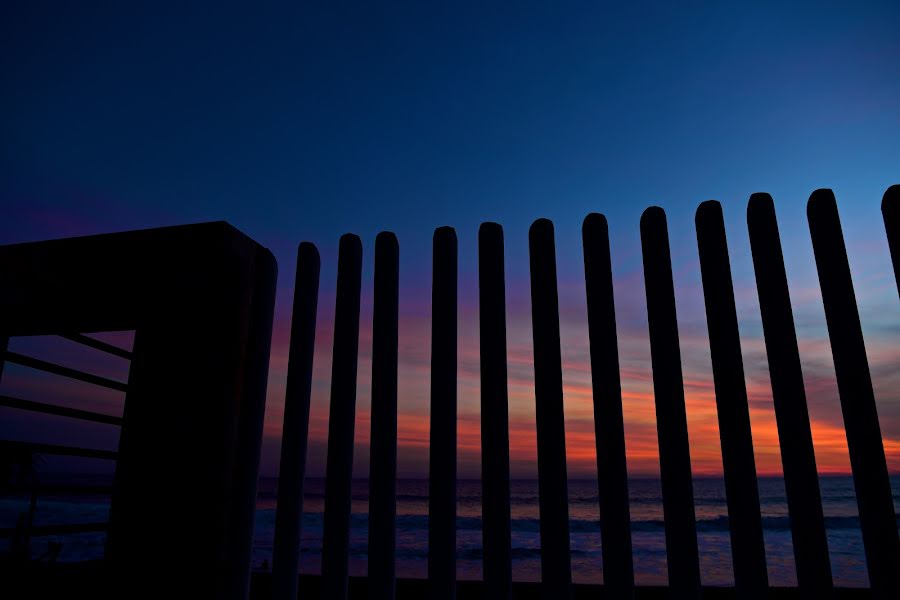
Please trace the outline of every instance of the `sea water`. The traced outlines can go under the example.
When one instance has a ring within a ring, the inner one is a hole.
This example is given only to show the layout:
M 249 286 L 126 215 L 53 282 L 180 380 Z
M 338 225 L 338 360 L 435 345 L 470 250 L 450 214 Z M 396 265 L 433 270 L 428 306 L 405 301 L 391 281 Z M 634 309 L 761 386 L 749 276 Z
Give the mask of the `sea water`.
M 827 476 L 820 478 L 829 547 L 835 583 L 841 586 L 867 586 L 868 582 L 852 477 Z M 634 563 L 637 584 L 664 585 L 667 579 L 665 537 L 660 480 L 648 478 L 629 481 Z M 695 508 L 703 584 L 708 585 L 733 585 L 731 551 L 724 483 L 721 478 L 694 479 Z M 597 481 L 578 480 L 568 482 L 573 581 L 596 584 L 603 581 Z M 408 478 L 397 482 L 397 577 L 424 578 L 427 574 L 428 506 L 428 481 Z M 763 476 L 759 484 L 769 578 L 772 585 L 797 585 L 783 479 Z M 538 488 L 535 480 L 511 481 L 512 568 L 514 580 L 535 581 L 540 580 L 540 546 Z M 457 569 L 460 580 L 481 578 L 481 510 L 480 481 L 460 480 L 457 487 Z M 108 517 L 109 497 L 101 496 L 51 496 L 39 498 L 34 525 L 101 522 Z M 319 573 L 324 505 L 324 480 L 313 478 L 306 480 L 301 551 L 301 573 Z M 263 570 L 271 566 L 276 503 L 276 480 L 263 478 L 260 482 L 252 558 L 254 569 Z M 353 481 L 349 563 L 351 575 L 365 575 L 367 560 L 367 480 Z M 49 540 L 63 543 L 59 560 L 74 561 L 102 557 L 104 533 L 34 538 L 31 551 L 35 556 L 45 553 Z M 0 498 L 0 528 L 13 527 L 19 513 L 27 508 L 27 497 Z M 891 478 L 895 504 L 900 506 L 900 477 Z M 201 510 L 185 498 L 184 510 Z M 191 531 L 184 531 L 183 543 L 190 544 Z M 8 540 L 0 540 L 0 552 L 8 547 Z

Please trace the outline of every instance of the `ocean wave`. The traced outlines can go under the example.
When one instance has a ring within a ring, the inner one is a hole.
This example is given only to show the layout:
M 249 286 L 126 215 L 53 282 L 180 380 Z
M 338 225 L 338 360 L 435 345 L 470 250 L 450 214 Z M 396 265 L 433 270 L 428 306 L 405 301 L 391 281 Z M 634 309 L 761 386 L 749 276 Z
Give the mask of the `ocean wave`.
M 427 545 L 409 546 L 398 546 L 395 550 L 395 555 L 398 560 L 426 560 L 428 556 Z M 511 547 L 511 557 L 513 561 L 540 559 L 541 555 L 540 548 L 528 547 L 515 547 Z M 456 556 L 458 560 L 483 560 L 483 547 L 471 545 L 457 549 Z M 348 555 L 356 560 L 368 557 L 368 544 L 352 544 L 348 549 Z M 574 548 L 570 552 L 572 557 L 599 557 L 602 553 L 598 550 L 585 550 Z M 315 545 L 309 545 L 303 544 L 300 549 L 302 554 L 313 556 L 319 555 L 321 548 Z
M 417 533 L 428 529 L 428 515 L 401 515 L 396 516 L 396 526 L 399 533 Z M 729 519 L 725 515 L 698 519 L 696 523 L 698 532 L 729 532 Z M 860 529 L 859 518 L 855 516 L 825 516 L 825 529 L 834 530 Z M 631 530 L 637 532 L 664 532 L 666 522 L 662 519 L 636 519 L 631 521 Z M 599 520 L 589 519 L 569 519 L 570 533 L 576 534 L 587 533 L 599 533 L 600 527 Z M 512 518 L 511 523 L 511 531 L 518 533 L 540 533 L 540 520 L 536 518 Z M 790 531 L 789 516 L 771 516 L 762 518 L 763 529 L 770 531 Z M 482 517 L 457 517 L 457 531 L 482 531 Z M 305 513 L 304 518 L 304 526 L 320 531 L 323 521 L 323 513 Z M 352 513 L 351 518 L 351 527 L 359 531 L 367 529 L 368 519 L 366 513 Z
M 599 506 L 600 495 L 580 494 L 569 493 L 569 506 Z M 847 503 L 855 507 L 856 499 L 854 493 L 838 493 L 828 494 L 823 491 L 822 500 L 826 503 Z M 397 502 L 415 504 L 428 504 L 428 493 L 397 493 L 396 498 Z M 540 497 L 534 493 L 518 494 L 512 493 L 510 499 L 511 505 L 537 505 Z M 695 495 L 696 506 L 727 506 L 726 496 L 705 496 Z M 662 501 L 660 496 L 632 496 L 629 501 L 632 506 L 661 505 Z M 787 505 L 785 495 L 761 495 L 760 505 Z M 457 504 L 480 504 L 482 499 L 480 494 L 464 494 L 457 496 Z M 324 501 L 325 493 L 316 491 L 304 493 L 304 501 Z M 368 502 L 368 492 L 356 492 L 351 495 L 351 500 L 355 502 Z M 277 500 L 275 491 L 261 491 L 257 497 L 261 500 Z M 900 495 L 894 494 L 894 501 L 900 503 Z

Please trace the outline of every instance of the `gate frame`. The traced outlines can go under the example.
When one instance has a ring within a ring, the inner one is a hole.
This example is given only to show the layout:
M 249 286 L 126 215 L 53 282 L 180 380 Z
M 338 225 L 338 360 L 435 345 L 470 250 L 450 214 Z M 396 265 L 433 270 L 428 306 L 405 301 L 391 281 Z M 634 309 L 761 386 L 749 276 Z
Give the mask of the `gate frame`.
M 0 246 L 0 337 L 134 330 L 135 334 L 112 497 L 104 568 L 108 573 L 99 592 L 120 597 L 170 594 L 224 598 L 247 598 L 249 591 L 250 556 L 277 273 L 273 254 L 225 222 L 208 223 Z

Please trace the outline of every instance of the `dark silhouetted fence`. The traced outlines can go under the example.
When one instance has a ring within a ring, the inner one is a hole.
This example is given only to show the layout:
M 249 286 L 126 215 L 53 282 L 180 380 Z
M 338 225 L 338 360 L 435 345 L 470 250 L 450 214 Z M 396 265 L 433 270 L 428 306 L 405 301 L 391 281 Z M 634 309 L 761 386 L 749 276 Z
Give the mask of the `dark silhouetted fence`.
M 10 362 L 127 393 L 123 418 L 0 395 L 0 406 L 123 427 L 119 452 L 3 440 L 0 451 L 8 454 L 45 453 L 118 460 L 109 528 L 105 590 L 116 598 L 151 591 L 238 598 L 247 596 L 250 546 L 275 287 L 275 265 L 271 254 L 225 224 L 203 225 L 0 247 L 0 369 Z M 878 598 L 900 598 L 900 542 L 873 388 L 836 202 L 830 190 L 817 190 L 808 201 L 808 218 L 843 411 L 871 591 Z M 833 588 L 823 512 L 796 332 L 773 202 L 767 194 L 753 194 L 747 207 L 747 219 L 780 443 L 799 592 L 808 597 L 830 596 Z M 737 311 L 721 205 L 710 200 L 697 208 L 696 229 L 719 423 L 736 593 L 744 598 L 764 595 L 769 587 Z M 681 356 L 666 215 L 660 207 L 646 209 L 640 224 L 659 446 L 670 593 L 678 597 L 699 597 L 701 581 Z M 628 598 L 635 593 L 622 401 L 607 219 L 592 213 L 583 222 L 583 242 L 599 485 L 600 523 L 606 596 Z M 564 599 L 572 595 L 559 311 L 553 224 L 540 218 L 529 231 L 543 596 Z M 485 598 L 512 598 L 510 487 L 504 238 L 500 225 L 485 222 L 478 235 L 484 580 L 479 586 Z M 433 266 L 428 571 L 427 594 L 434 599 L 451 599 L 473 585 L 456 583 L 457 241 L 454 230 L 445 226 L 434 232 Z M 394 234 L 380 233 L 375 243 L 368 573 L 368 598 L 395 597 L 399 244 Z M 321 576 L 316 587 L 324 600 L 347 598 L 352 474 L 363 250 L 359 237 L 341 237 L 338 263 Z M 289 358 L 271 590 L 276 600 L 296 599 L 320 263 L 316 248 L 305 242 L 299 246 Z M 8 336 L 51 333 L 133 361 L 127 384 L 9 351 Z M 900 186 L 885 192 L 882 210 L 895 273 L 900 282 Z M 123 329 L 136 329 L 133 353 L 72 331 Z M 174 486 L 204 509 L 202 514 L 183 510 L 164 493 Z M 34 528 L 33 535 L 89 531 L 105 524 Z M 172 545 L 185 530 L 196 534 L 189 553 Z M 167 560 L 150 581 L 139 575 L 163 555 Z
M 437 600 L 454 600 L 456 589 L 456 526 L 457 342 L 457 237 L 453 228 L 443 227 L 435 231 L 433 241 L 432 336 L 431 373 L 431 407 L 429 505 L 428 574 L 431 597 Z
M 872 592 L 879 597 L 896 597 L 900 567 L 900 548 L 886 463 L 854 294 L 834 198 L 828 190 L 818 190 L 809 201 L 809 221 L 836 367 Z M 786 276 L 772 199 L 755 193 L 748 202 L 747 217 L 781 449 L 799 587 L 804 594 L 829 595 L 833 588 L 813 444 Z M 700 205 L 695 217 L 721 442 L 736 591 L 741 597 L 758 597 L 769 589 L 759 496 L 736 307 L 722 208 L 714 200 Z M 661 208 L 651 207 L 641 216 L 641 235 L 659 444 L 670 590 L 680 597 L 697 597 L 702 591 L 681 360 L 666 216 Z M 584 220 L 583 239 L 599 486 L 600 518 L 606 594 L 629 598 L 635 591 L 621 391 L 607 219 L 593 213 Z M 559 320 L 553 224 L 543 218 L 533 223 L 529 234 L 534 355 L 542 579 L 544 598 L 564 598 L 572 595 Z M 481 371 L 484 598 L 508 598 L 512 596 L 506 326 L 503 232 L 499 224 L 484 223 L 479 232 L 479 302 Z M 435 232 L 432 313 L 432 398 L 428 591 L 431 598 L 455 598 L 455 572 L 457 252 L 455 231 L 442 227 Z M 369 568 L 369 597 L 394 597 L 394 481 L 396 465 L 397 241 L 393 234 L 380 234 L 376 242 Z M 341 240 L 323 560 L 322 598 L 343 597 L 347 590 L 347 548 L 359 294 L 360 246 L 355 236 Z M 896 273 L 900 274 L 900 186 L 886 192 L 882 209 Z M 298 343 L 311 345 L 315 281 L 300 278 L 304 328 Z M 296 572 L 299 499 L 293 494 L 283 510 L 291 512 L 291 548 L 276 544 L 276 566 L 282 551 Z M 281 485 L 296 491 L 304 469 L 293 460 L 281 472 Z M 308 351 L 302 355 L 305 391 L 311 374 Z M 294 598 L 295 589 L 286 587 L 279 600 Z M 298 401 L 308 411 L 308 390 Z

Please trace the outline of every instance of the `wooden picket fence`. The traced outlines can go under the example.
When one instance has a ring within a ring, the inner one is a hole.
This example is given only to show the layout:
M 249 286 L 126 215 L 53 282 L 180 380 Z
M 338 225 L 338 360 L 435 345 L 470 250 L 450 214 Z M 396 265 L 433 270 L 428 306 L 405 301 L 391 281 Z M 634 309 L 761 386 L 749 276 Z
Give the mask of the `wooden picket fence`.
M 117 461 L 110 523 L 80 526 L 109 531 L 100 589 L 110 597 L 179 592 L 186 596 L 245 598 L 251 591 L 250 554 L 277 268 L 272 254 L 223 222 L 0 247 L 0 375 L 5 361 L 122 391 L 127 395 L 122 418 L 0 395 L 1 406 L 122 427 L 118 452 L 2 440 L 3 457 L 32 453 L 73 455 Z M 507 365 L 503 230 L 497 223 L 484 223 L 478 237 L 481 391 L 483 583 L 456 582 L 457 240 L 452 227 L 434 231 L 431 357 L 431 412 L 427 594 L 438 600 L 479 592 L 486 598 L 510 598 L 526 589 L 512 582 Z M 900 541 L 876 404 L 835 196 L 824 188 L 811 194 L 808 219 L 835 366 L 872 596 L 900 598 Z M 834 593 L 821 497 L 795 327 L 773 200 L 763 193 L 750 197 L 747 218 L 780 444 L 800 597 L 826 597 Z M 718 413 L 736 594 L 749 598 L 770 593 L 737 314 L 721 205 L 710 200 L 696 210 L 696 228 Z M 670 595 L 694 598 L 702 593 L 681 357 L 666 216 L 661 208 L 646 209 L 640 223 L 658 434 Z M 593 213 L 584 219 L 583 242 L 597 454 L 604 597 L 633 597 L 635 585 L 615 310 L 607 221 Z M 541 218 L 529 231 L 540 516 L 541 592 L 545 598 L 568 598 L 572 589 L 559 315 L 553 223 Z M 393 233 L 380 233 L 375 244 L 367 597 L 395 598 L 399 245 Z M 358 236 L 347 234 L 339 242 L 321 576 L 314 583 L 323 600 L 348 597 L 348 560 L 363 247 Z M 272 574 L 264 585 L 277 600 L 298 598 L 298 570 L 320 263 L 316 247 L 304 242 L 299 247 L 290 344 Z M 55 334 L 131 361 L 129 381 L 119 383 L 7 350 L 9 336 Z M 900 185 L 885 192 L 882 208 L 895 274 L 900 273 Z M 134 349 L 126 352 L 82 333 L 134 329 Z M 3 571 L 31 592 L 53 578 Z M 173 489 L 203 510 L 187 512 L 172 496 Z M 189 549 L 177 543 L 187 530 L 194 533 Z
M 830 189 L 813 192 L 807 211 L 840 394 L 871 588 L 875 596 L 896 597 L 900 577 L 900 542 L 875 400 L 836 202 Z M 795 328 L 773 199 L 767 194 L 753 194 L 748 203 L 747 218 L 774 400 L 799 590 L 819 597 L 832 593 L 833 585 L 819 484 Z M 758 488 L 737 317 L 722 210 L 719 202 L 707 201 L 696 210 L 696 227 L 721 441 L 736 592 L 755 598 L 769 590 Z M 657 421 L 670 593 L 693 597 L 701 592 L 701 580 L 681 362 L 666 214 L 653 206 L 644 212 L 640 222 Z M 583 220 L 583 240 L 596 440 L 604 593 L 628 598 L 635 590 L 620 376 L 608 231 L 605 216 L 591 213 Z M 529 231 L 538 464 L 542 595 L 547 599 L 572 596 L 562 378 L 554 230 L 551 222 L 540 218 Z M 503 230 L 497 223 L 483 223 L 478 238 L 482 448 L 483 598 L 512 597 L 506 332 Z M 428 592 L 431 599 L 456 597 L 457 238 L 453 228 L 441 227 L 433 236 L 433 267 L 428 562 Z M 392 233 L 379 233 L 375 245 L 370 474 L 369 478 L 368 597 L 395 597 L 395 545 L 397 412 L 398 242 Z M 362 246 L 358 236 L 347 234 L 340 240 L 335 314 L 321 579 L 317 582 L 323 599 L 347 598 L 352 466 L 359 334 Z M 320 266 L 316 247 L 305 242 L 299 246 L 287 384 L 272 584 L 275 599 L 297 598 L 300 525 Z M 900 264 L 900 185 L 885 192 L 882 208 L 896 275 Z

